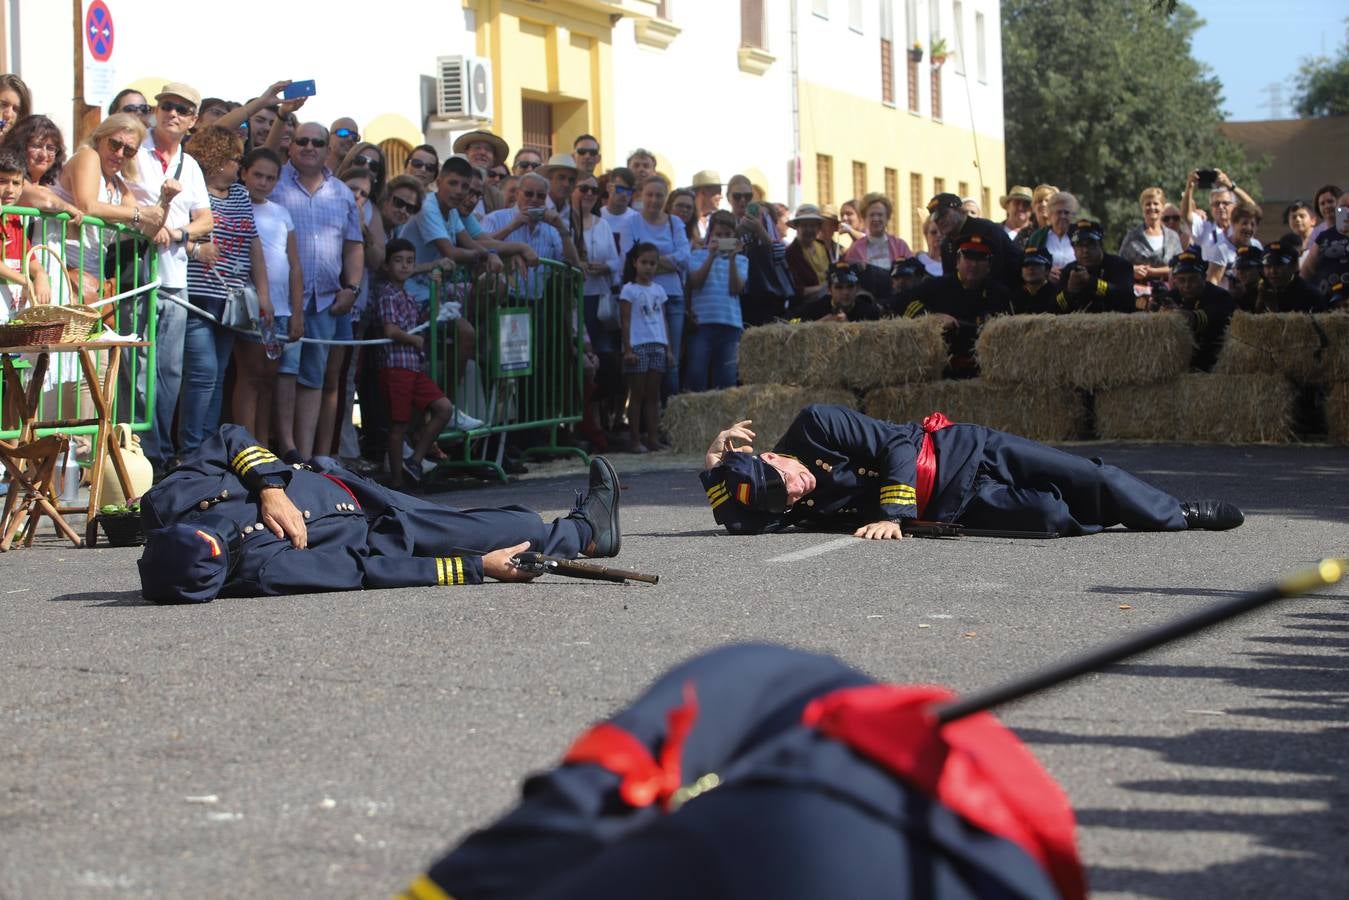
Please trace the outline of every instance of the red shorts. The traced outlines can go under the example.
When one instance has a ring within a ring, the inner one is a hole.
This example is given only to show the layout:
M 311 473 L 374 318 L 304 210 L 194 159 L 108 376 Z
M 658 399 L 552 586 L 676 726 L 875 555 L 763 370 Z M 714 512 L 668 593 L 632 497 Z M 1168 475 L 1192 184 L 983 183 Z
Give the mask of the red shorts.
M 378 373 L 380 390 L 386 401 L 391 423 L 404 424 L 411 420 L 413 410 L 423 410 L 445 396 L 436 384 L 423 372 L 397 368 L 383 368 Z

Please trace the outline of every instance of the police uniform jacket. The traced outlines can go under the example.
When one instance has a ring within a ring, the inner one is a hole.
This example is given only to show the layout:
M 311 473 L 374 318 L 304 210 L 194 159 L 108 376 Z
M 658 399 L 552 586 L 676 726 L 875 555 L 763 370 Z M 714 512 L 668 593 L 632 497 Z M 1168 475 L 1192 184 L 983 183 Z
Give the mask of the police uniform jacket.
M 1256 306 L 1256 312 L 1302 312 L 1311 313 L 1328 311 L 1327 298 L 1298 274 L 1281 290 L 1274 290 L 1266 279 L 1262 279 Z
M 303 465 L 286 465 L 238 425 L 224 425 L 195 455 L 147 493 L 140 504 L 146 531 L 179 522 L 208 511 L 236 522 L 241 535 L 240 546 L 231 551 L 232 569 L 221 595 L 250 596 L 413 586 L 476 584 L 483 580 L 480 556 L 414 557 L 416 525 L 400 507 L 404 498 L 356 474 L 336 466 L 317 471 Z M 286 495 L 305 518 L 308 548 L 300 551 L 263 525 L 258 494 L 268 482 L 283 484 Z
M 1070 293 L 1067 288 L 1072 273 L 1083 267 L 1076 261 L 1062 268 L 1059 281 L 1060 289 L 1055 299 L 1062 312 L 1121 312 L 1128 313 L 1136 311 L 1132 266 L 1122 257 L 1106 253 L 1099 268 L 1089 271 L 1091 278 L 1086 289 Z
M 959 247 L 971 237 L 977 235 L 990 250 L 991 256 L 990 278 L 1002 284 L 1009 292 L 1016 289 L 1021 284 L 1020 267 L 1022 254 L 1011 241 L 1002 225 L 979 217 L 967 216 L 965 222 L 955 235 L 943 238 L 941 245 L 941 255 L 944 275 L 952 276 L 956 273 L 956 260 Z
M 1236 304 L 1228 292 L 1217 286 L 1206 282 L 1201 294 L 1195 300 L 1184 300 L 1175 288 L 1166 293 L 1162 301 L 1163 307 L 1179 310 L 1188 316 L 1197 344 L 1192 361 L 1192 368 L 1204 371 L 1211 371 L 1217 359 L 1230 320 L 1236 309 Z
M 923 282 L 899 300 L 902 316 L 913 318 L 926 314 L 946 314 L 957 320 L 957 328 L 947 336 L 952 355 L 951 367 L 953 371 L 973 373 L 977 368 L 974 359 L 974 350 L 979 328 L 992 316 L 1013 312 L 1010 291 L 990 276 L 980 287 L 968 287 L 954 274 Z
M 1033 291 L 1025 283 L 1013 294 L 1011 302 L 1012 311 L 1016 314 L 1058 314 L 1066 312 L 1057 301 L 1058 287 L 1054 281 L 1046 281 Z
M 793 526 L 824 530 L 852 530 L 865 523 L 919 518 L 916 493 L 917 459 L 925 433 L 919 423 L 898 424 L 872 418 L 840 405 L 814 404 L 803 408 L 773 451 L 800 460 L 816 478 L 816 489 L 783 513 L 766 514 L 748 510 L 725 497 L 725 486 L 716 480 L 715 471 L 700 473 L 717 522 L 733 533 L 775 532 Z M 953 522 L 969 501 L 988 430 L 981 426 L 956 424 L 931 434 L 939 461 L 925 517 Z
M 803 303 L 797 308 L 792 316 L 793 321 L 817 321 L 838 312 L 833 305 L 831 297 L 825 295 Z M 865 321 L 874 321 L 880 319 L 880 309 L 873 297 L 869 294 L 859 292 L 856 296 L 853 305 L 847 312 L 847 322 Z

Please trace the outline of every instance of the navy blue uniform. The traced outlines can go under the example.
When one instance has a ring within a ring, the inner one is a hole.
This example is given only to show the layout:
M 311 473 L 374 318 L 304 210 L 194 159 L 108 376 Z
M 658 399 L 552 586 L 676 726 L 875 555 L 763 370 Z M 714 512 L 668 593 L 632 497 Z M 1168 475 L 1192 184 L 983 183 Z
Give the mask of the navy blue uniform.
M 574 517 L 545 524 L 536 513 L 522 507 L 456 510 L 392 491 L 338 466 L 317 469 L 283 463 L 238 425 L 225 425 L 201 446 L 199 452 L 149 491 L 140 502 L 146 531 L 186 521 L 206 512 L 234 521 L 241 535 L 237 562 L 232 566 L 222 596 L 251 596 L 414 586 L 479 584 L 483 580 L 481 554 L 528 541 L 531 549 L 569 558 L 577 556 L 590 538 L 590 526 Z M 309 547 L 298 550 L 263 526 L 258 493 L 269 479 L 284 482 L 286 495 L 305 518 Z
M 1136 307 L 1132 266 L 1122 257 L 1106 253 L 1103 258 L 1101 265 L 1093 270 L 1088 270 L 1091 280 L 1085 289 L 1070 293 L 1067 289 L 1071 274 L 1084 267 L 1076 261 L 1065 266 L 1061 271 L 1059 281 L 1060 289 L 1054 299 L 1062 312 L 1135 312 Z
M 828 294 L 803 303 L 789 314 L 790 320 L 807 322 L 816 321 L 835 314 L 840 311 L 833 304 L 832 299 Z M 881 317 L 881 309 L 872 295 L 859 292 L 852 305 L 845 313 L 848 322 L 875 321 Z
M 1203 371 L 1211 371 L 1219 355 L 1229 322 L 1236 309 L 1236 303 L 1227 291 L 1210 283 L 1205 283 L 1201 294 L 1193 300 L 1185 300 L 1174 287 L 1163 296 L 1159 304 L 1165 309 L 1178 310 L 1187 316 L 1197 344 L 1192 360 L 1192 368 Z
M 943 238 L 940 248 L 944 275 L 950 277 L 956 275 L 956 256 L 961 245 L 977 235 L 988 248 L 991 256 L 990 278 L 1004 286 L 1009 292 L 1015 290 L 1021 283 L 1020 269 L 1022 254 L 1014 245 L 1001 225 L 979 217 L 967 216 L 960 230 L 955 234 Z
M 918 423 L 898 424 L 872 418 L 842 406 L 812 405 L 803 409 L 773 451 L 799 459 L 816 477 L 816 488 L 780 515 L 748 510 L 728 495 L 715 469 L 700 474 L 717 522 L 733 533 L 773 532 L 794 526 L 818 530 L 852 530 L 864 523 L 923 518 L 991 529 L 1054 532 L 1065 536 L 1092 534 L 1117 524 L 1138 530 L 1184 530 L 1187 526 L 1179 500 L 1116 467 L 980 425 L 956 424 L 931 433 L 937 466 L 927 505 L 920 517 L 918 503 L 918 458 L 925 433 Z
M 875 683 L 836 659 L 771 645 L 743 645 L 717 649 L 672 669 L 616 716 L 583 735 L 559 766 L 526 781 L 519 804 L 494 824 L 469 836 L 400 895 L 407 900 L 535 898 L 838 897 L 1046 898 L 1059 896 L 1049 875 L 1016 844 L 979 830 L 832 737 L 804 724 L 806 708 L 820 698 Z M 634 798 L 622 785 L 634 757 L 658 760 L 668 783 L 658 796 Z M 631 738 L 633 747 L 603 764 L 577 757 L 576 749 L 599 733 Z
M 1303 312 L 1307 313 L 1326 312 L 1330 309 L 1326 297 L 1299 275 L 1295 275 L 1282 290 L 1277 290 L 1272 287 L 1268 279 L 1262 279 L 1258 296 L 1256 312 Z
M 1011 292 L 990 277 L 979 287 L 969 287 L 962 283 L 957 275 L 947 275 L 938 278 L 927 280 L 899 299 L 898 308 L 905 317 L 914 318 L 926 314 L 946 314 L 957 320 L 956 328 L 945 335 L 951 352 L 950 370 L 953 375 L 973 377 L 978 371 L 974 350 L 979 329 L 991 316 L 1012 313 Z
M 1013 294 L 1011 302 L 1013 313 L 1018 314 L 1058 314 L 1067 312 L 1057 301 L 1058 285 L 1051 281 L 1046 281 L 1033 290 L 1024 284 Z

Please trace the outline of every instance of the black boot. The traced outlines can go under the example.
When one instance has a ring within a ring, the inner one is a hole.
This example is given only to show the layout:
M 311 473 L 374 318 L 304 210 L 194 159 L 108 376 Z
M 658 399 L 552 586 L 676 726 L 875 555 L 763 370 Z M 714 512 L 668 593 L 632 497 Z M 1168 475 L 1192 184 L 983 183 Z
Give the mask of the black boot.
M 588 494 L 578 505 L 576 511 L 592 529 L 592 540 L 583 551 L 584 555 L 593 558 L 618 556 L 621 545 L 621 536 L 619 514 L 620 486 L 618 476 L 612 465 L 603 456 L 594 456 L 590 465 Z
M 1222 501 L 1209 499 L 1188 501 L 1181 504 L 1181 510 L 1189 529 L 1218 530 L 1228 530 L 1240 526 L 1244 521 L 1244 514 L 1235 505 Z

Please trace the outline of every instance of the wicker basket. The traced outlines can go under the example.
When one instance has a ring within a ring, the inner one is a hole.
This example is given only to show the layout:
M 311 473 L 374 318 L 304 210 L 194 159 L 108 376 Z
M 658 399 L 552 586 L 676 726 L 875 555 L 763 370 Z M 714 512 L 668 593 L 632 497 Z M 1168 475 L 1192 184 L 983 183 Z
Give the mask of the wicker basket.
M 0 325 L 0 346 L 13 347 L 33 346 L 61 342 L 65 327 L 60 321 L 50 323 L 30 323 L 16 324 L 12 323 Z
M 145 536 L 141 517 L 139 513 L 121 513 L 112 515 L 105 515 L 101 514 L 96 517 L 108 541 L 110 546 L 138 546 L 144 544 Z
M 51 343 L 67 343 L 84 341 L 101 322 L 100 312 L 76 305 L 68 306 L 38 305 L 25 308 L 21 314 L 25 324 L 62 324 L 62 333 Z

